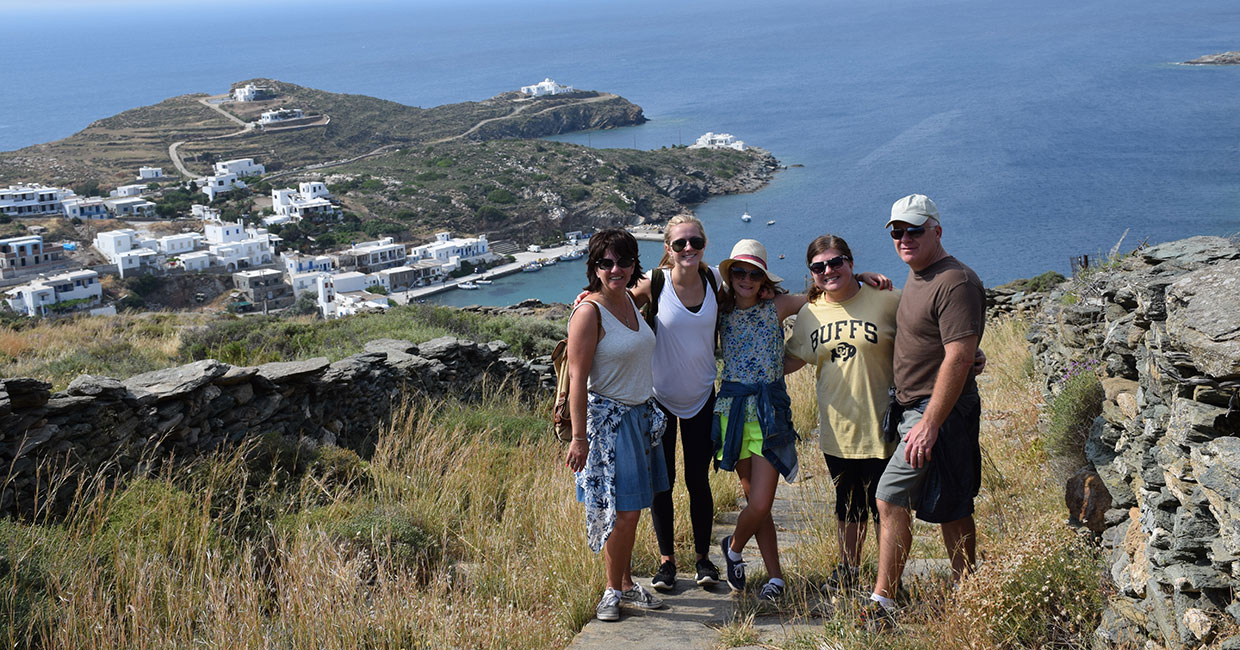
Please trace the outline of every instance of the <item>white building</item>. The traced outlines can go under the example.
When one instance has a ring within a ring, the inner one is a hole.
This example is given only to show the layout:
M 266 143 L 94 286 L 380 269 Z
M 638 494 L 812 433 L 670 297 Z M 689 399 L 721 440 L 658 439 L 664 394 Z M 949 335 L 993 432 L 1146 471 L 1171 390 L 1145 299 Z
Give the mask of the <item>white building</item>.
M 146 190 L 146 185 L 142 184 L 130 184 L 119 186 L 109 192 L 109 197 L 128 197 L 139 196 Z
M 154 203 L 148 200 L 137 197 L 125 197 L 121 198 L 116 198 L 104 199 L 104 203 L 112 214 L 118 217 L 151 217 L 156 216 L 156 207 Z
M 102 197 L 75 197 L 62 200 L 62 205 L 65 216 L 70 219 L 76 218 L 86 220 L 111 218 L 111 213 Z
M 11 185 L 6 188 L 0 189 L 0 214 L 11 216 L 35 216 L 60 214 L 63 210 L 63 200 L 77 196 L 72 190 L 35 184 L 29 185 Z
M 303 118 L 304 116 L 302 109 L 275 109 L 277 110 L 267 111 L 262 113 L 258 122 L 261 125 L 267 125 L 275 123 Z
M 311 182 L 309 183 L 300 183 L 297 191 L 291 188 L 277 189 L 272 189 L 272 206 L 276 216 L 288 218 L 295 221 L 308 217 L 334 216 L 337 212 L 336 208 L 329 199 L 330 194 L 322 182 Z
M 207 221 L 220 222 L 220 211 L 203 204 L 193 204 L 191 207 L 191 216 Z
M 240 177 L 252 175 L 259 175 L 265 173 L 265 167 L 261 164 L 256 164 L 252 158 L 245 158 L 214 163 L 215 176 L 230 174 L 235 174 Z
M 442 265 L 449 271 L 459 267 L 461 261 L 466 260 L 472 262 L 489 256 L 489 245 L 485 234 L 475 238 L 453 238 L 450 232 L 436 233 L 434 242 L 412 248 L 409 252 L 409 257 L 416 261 L 432 261 Z
M 337 292 L 357 292 L 362 291 L 368 286 L 376 284 L 367 274 L 356 272 L 344 272 L 342 273 L 336 273 L 333 277 L 334 284 Z
M 220 194 L 236 189 L 246 188 L 246 184 L 238 178 L 237 173 L 226 173 L 198 179 L 197 183 L 200 187 L 202 192 L 208 196 L 209 200 L 214 200 Z
M 270 91 L 270 89 L 263 87 L 259 87 L 252 83 L 247 84 L 247 85 L 233 89 L 232 94 L 233 101 L 244 102 L 248 102 L 255 101 L 266 98 Z
M 225 222 L 209 222 L 204 225 L 204 236 L 214 263 L 230 271 L 267 264 L 273 261 L 276 247 L 282 239 L 268 233 L 266 229 L 258 228 L 245 229 L 241 221 L 233 223 Z
M 209 252 L 205 251 L 197 251 L 177 256 L 176 265 L 188 271 L 203 271 L 210 267 L 211 263 L 211 256 Z
M 711 132 L 708 132 L 698 138 L 695 143 L 687 148 L 712 148 L 716 149 L 723 148 L 733 149 L 739 151 L 744 151 L 746 147 L 743 141 L 737 140 L 733 135 L 725 133 L 716 134 Z
M 140 167 L 139 171 L 138 180 L 155 180 L 164 178 L 163 170 L 159 167 Z
M 159 254 L 157 240 L 147 237 L 141 237 L 134 229 L 121 229 L 97 234 L 93 245 L 110 263 L 116 265 L 122 276 L 128 271 L 155 264 Z
M 333 265 L 332 257 L 325 255 L 312 256 L 303 255 L 296 251 L 281 253 L 281 261 L 286 274 L 290 276 L 311 272 L 331 272 Z
M 156 240 L 158 252 L 170 256 L 193 252 L 197 246 L 198 242 L 202 239 L 202 235 L 195 233 L 179 233 L 181 234 L 170 235 L 159 238 Z
M 324 276 L 331 277 L 331 274 L 318 271 L 291 274 L 289 277 L 289 283 L 292 288 L 295 297 L 299 297 L 303 293 L 307 291 L 311 291 L 318 295 L 318 291 L 319 277 Z
M 535 97 L 541 96 L 565 94 L 575 92 L 573 87 L 561 84 L 558 84 L 549 78 L 545 78 L 544 81 L 528 86 L 524 86 L 520 89 L 524 94 Z
M 354 268 L 364 273 L 372 272 L 405 264 L 408 254 L 404 244 L 394 242 L 393 238 L 387 237 L 382 239 L 353 245 L 352 247 L 334 254 L 338 268 Z M 338 290 L 343 291 L 337 284 Z
M 30 316 L 45 315 L 52 305 L 72 300 L 83 299 L 92 304 L 98 302 L 102 296 L 102 288 L 95 270 L 79 270 L 38 279 L 28 284 L 16 287 L 7 291 L 7 302 L 12 309 Z
M 342 290 L 341 277 L 363 274 L 338 274 L 334 276 L 321 272 L 315 279 L 318 297 L 317 302 L 324 318 L 329 319 L 355 314 L 363 311 L 387 309 L 389 305 L 388 297 L 359 290 Z

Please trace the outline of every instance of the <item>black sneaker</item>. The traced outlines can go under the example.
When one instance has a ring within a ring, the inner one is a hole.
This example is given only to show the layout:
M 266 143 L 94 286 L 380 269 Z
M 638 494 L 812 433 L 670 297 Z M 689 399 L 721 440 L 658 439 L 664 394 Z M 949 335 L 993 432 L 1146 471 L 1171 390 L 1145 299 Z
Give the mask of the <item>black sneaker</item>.
M 779 600 L 784 595 L 785 587 L 772 582 L 767 582 L 760 590 L 758 598 L 760 601 L 775 602 Z
M 656 589 L 663 591 L 671 590 L 675 587 L 676 579 L 676 567 L 674 562 L 670 560 L 662 563 L 652 579 L 652 586 Z
M 729 535 L 721 541 L 721 546 L 726 566 L 726 579 L 732 591 L 743 591 L 745 587 L 745 561 L 733 561 L 730 556 L 730 547 L 733 536 Z
M 896 626 L 895 614 L 876 601 L 870 600 L 866 606 L 860 611 L 858 619 L 858 627 L 862 628 L 871 633 L 880 633 L 893 630 Z
M 719 570 L 706 556 L 696 561 L 696 583 L 701 586 L 708 586 L 717 584 L 719 581 Z
M 857 567 L 852 567 L 844 563 L 840 563 L 828 578 L 824 584 L 824 591 L 830 592 L 835 591 L 849 591 L 857 588 L 859 580 L 859 571 Z

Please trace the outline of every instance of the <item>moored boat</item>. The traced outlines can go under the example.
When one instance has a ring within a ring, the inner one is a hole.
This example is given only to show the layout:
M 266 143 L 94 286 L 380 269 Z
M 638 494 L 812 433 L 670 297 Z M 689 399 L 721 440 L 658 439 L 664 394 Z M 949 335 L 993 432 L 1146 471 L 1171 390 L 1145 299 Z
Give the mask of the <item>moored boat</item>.
M 459 289 L 470 290 L 474 290 L 479 289 L 478 283 L 471 281 L 467 281 L 458 284 L 457 286 Z

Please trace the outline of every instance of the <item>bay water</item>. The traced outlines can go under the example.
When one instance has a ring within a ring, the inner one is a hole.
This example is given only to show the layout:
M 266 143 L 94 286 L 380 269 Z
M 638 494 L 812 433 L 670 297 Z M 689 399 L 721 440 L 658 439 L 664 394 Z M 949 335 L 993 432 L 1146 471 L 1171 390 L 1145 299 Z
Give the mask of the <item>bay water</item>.
M 1229 235 L 1240 231 L 1240 67 L 1177 65 L 1204 54 L 1240 49 L 1240 5 L 1222 0 L 1184 2 L 1048 0 L 1036 3 L 983 0 L 770 2 L 643 0 L 622 3 L 362 0 L 357 2 L 46 2 L 36 5 L 0 0 L 6 39 L 0 67 L 0 152 L 65 137 L 97 119 L 187 92 L 223 93 L 235 80 L 268 77 L 335 92 L 366 94 L 418 106 L 477 100 L 549 77 L 577 87 L 615 92 L 642 106 L 651 122 L 637 127 L 556 137 L 589 146 L 653 148 L 690 143 L 705 131 L 725 132 L 770 151 L 788 167 L 760 192 L 712 199 L 694 208 L 708 228 L 708 261 L 723 259 L 737 238 L 756 237 L 768 247 L 774 269 L 796 290 L 804 284 L 804 247 L 816 235 L 832 232 L 850 241 L 860 270 L 878 270 L 902 283 L 906 273 L 882 228 L 892 201 L 913 191 L 930 195 L 942 211 L 945 246 L 992 285 L 1050 270 L 1069 272 L 1069 256 L 1105 253 L 1123 239 L 1120 249 L 1198 234 Z M 451 292 L 436 300 L 451 303 L 511 304 L 525 297 L 566 301 L 585 283 L 581 261 L 500 280 L 486 290 Z M 643 263 L 656 263 L 659 246 L 643 243 Z M 747 209 L 755 217 L 748 225 L 738 219 Z

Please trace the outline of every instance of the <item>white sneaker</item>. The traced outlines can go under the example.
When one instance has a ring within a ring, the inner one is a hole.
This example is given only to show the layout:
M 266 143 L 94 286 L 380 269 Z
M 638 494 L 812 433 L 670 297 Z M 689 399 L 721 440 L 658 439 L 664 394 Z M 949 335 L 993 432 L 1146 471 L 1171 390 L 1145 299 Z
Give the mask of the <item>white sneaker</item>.
M 657 609 L 662 608 L 664 604 L 663 600 L 643 588 L 640 584 L 634 583 L 633 587 L 620 593 L 620 600 L 624 603 L 629 604 L 642 609 Z
M 619 591 L 612 589 L 606 589 L 600 601 L 596 607 L 596 619 L 603 621 L 616 621 L 620 619 L 620 608 L 619 606 L 621 595 Z

